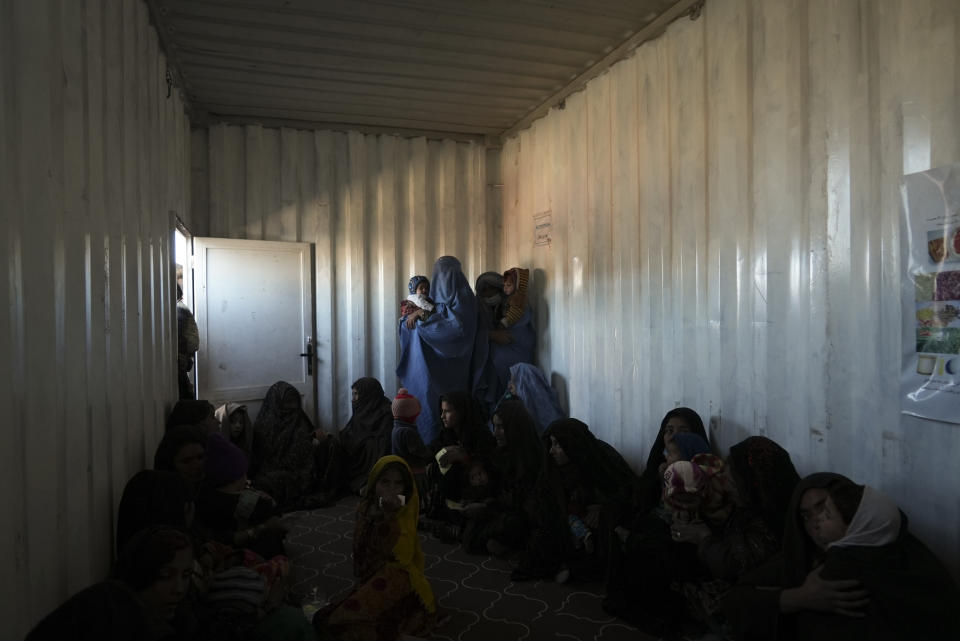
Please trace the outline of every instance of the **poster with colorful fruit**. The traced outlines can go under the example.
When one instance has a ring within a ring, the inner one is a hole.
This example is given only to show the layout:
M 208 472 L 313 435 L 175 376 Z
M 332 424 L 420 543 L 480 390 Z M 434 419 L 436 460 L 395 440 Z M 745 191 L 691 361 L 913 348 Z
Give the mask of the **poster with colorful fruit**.
M 901 186 L 904 216 L 902 227 L 905 269 L 903 274 L 902 301 L 904 335 L 901 372 L 901 406 L 904 413 L 924 418 L 960 424 L 960 163 L 904 176 Z

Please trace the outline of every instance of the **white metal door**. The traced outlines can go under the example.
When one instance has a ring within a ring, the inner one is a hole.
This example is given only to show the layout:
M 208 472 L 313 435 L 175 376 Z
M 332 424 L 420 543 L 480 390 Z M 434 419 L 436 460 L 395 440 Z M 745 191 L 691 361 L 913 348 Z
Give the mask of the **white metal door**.
M 194 238 L 196 290 L 196 316 L 200 337 L 197 365 L 199 397 L 218 405 L 228 401 L 247 403 L 252 419 L 271 384 L 283 380 L 295 386 L 303 397 L 303 409 L 316 424 L 314 369 L 314 351 L 313 291 L 310 243 L 238 240 L 214 238 Z

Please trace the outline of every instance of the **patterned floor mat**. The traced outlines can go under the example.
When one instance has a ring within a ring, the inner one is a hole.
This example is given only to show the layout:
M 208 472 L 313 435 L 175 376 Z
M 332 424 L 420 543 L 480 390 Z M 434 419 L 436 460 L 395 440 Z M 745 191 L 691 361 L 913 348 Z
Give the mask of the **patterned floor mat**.
M 572 640 L 595 641 L 654 641 L 652 637 L 603 612 L 600 605 L 603 595 L 603 585 L 535 581 L 511 582 L 509 562 L 500 559 L 466 554 L 460 545 L 443 543 L 429 534 L 420 533 L 426 560 L 426 572 L 441 607 L 449 610 L 452 617 L 430 638 L 449 641 L 539 641 Z M 292 513 L 284 517 L 292 529 L 287 538 L 287 550 L 292 562 L 294 591 L 308 599 L 338 599 L 353 587 L 351 551 L 356 498 L 348 498 L 329 508 Z

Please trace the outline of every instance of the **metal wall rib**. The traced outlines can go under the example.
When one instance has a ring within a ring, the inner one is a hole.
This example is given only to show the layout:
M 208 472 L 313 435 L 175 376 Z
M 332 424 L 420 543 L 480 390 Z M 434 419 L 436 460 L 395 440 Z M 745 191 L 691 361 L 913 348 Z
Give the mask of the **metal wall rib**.
M 0 399 L 8 417 L 0 434 L 0 484 L 3 488 L 0 546 L 9 559 L 0 589 L 0 612 L 5 638 L 21 638 L 35 622 L 70 594 L 106 576 L 112 559 L 115 512 L 125 481 L 152 458 L 165 415 L 176 396 L 174 307 L 170 245 L 171 211 L 183 215 L 188 204 L 189 125 L 176 92 L 168 99 L 163 60 L 143 2 L 61 1 L 0 2 L 0 255 L 4 264 L 0 295 L 7 309 L 0 319 Z
M 960 567 L 960 477 L 931 471 L 952 469 L 960 446 L 960 426 L 901 417 L 898 398 L 901 333 L 899 298 L 899 176 L 960 160 L 960 5 L 951 1 L 707 0 L 701 19 L 676 21 L 663 37 L 648 43 L 504 146 L 504 258 L 535 269 L 542 366 L 567 392 L 570 410 L 641 466 L 663 413 L 676 405 L 690 405 L 709 421 L 720 452 L 750 434 L 767 434 L 789 449 L 802 474 L 830 468 L 881 488 L 900 501 L 916 530 L 957 572 Z M 533 247 L 533 214 L 552 211 L 554 240 L 550 247 Z
M 497 205 L 488 206 L 487 164 L 499 165 L 497 153 L 478 144 L 418 138 L 221 124 L 193 131 L 193 149 L 207 149 L 207 154 L 193 154 L 193 180 L 206 182 L 207 189 L 194 188 L 194 235 L 261 240 L 312 242 L 316 247 L 316 301 L 318 364 L 318 408 L 322 428 L 343 428 L 351 413 L 350 384 L 362 376 L 378 377 L 388 394 L 396 393 L 397 333 L 398 302 L 407 295 L 407 281 L 413 273 L 430 275 L 436 257 L 449 254 L 459 257 L 470 280 L 488 269 L 499 269 Z

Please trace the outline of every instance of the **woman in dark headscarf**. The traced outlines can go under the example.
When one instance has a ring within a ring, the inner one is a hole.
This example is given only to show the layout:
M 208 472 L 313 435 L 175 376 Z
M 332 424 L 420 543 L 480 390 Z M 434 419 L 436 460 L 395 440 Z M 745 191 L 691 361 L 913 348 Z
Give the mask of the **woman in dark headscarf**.
M 116 543 L 118 554 L 136 532 L 151 527 L 164 525 L 177 528 L 187 529 L 191 527 L 194 515 L 194 490 L 183 478 L 173 471 L 144 470 L 133 476 L 127 483 L 124 489 L 118 510 Z
M 669 440 L 675 433 L 682 432 L 696 433 L 709 442 L 700 416 L 692 409 L 685 407 L 680 407 L 669 411 L 662 420 L 659 432 L 649 453 L 646 466 L 641 474 L 637 507 L 640 514 L 648 512 L 660 503 L 661 493 L 663 467 L 660 466 L 666 462 L 665 449 L 665 440 Z
M 599 578 L 605 570 L 605 560 L 614 529 L 632 517 L 631 508 L 638 480 L 629 465 L 613 447 L 593 435 L 585 424 L 575 418 L 556 420 L 545 430 L 542 439 L 560 473 L 564 490 L 567 516 L 574 539 L 574 553 L 569 562 L 571 571 L 576 575 Z
M 761 516 L 769 529 L 778 539 L 782 537 L 789 501 L 800 478 L 791 460 L 789 453 L 771 439 L 761 436 L 752 436 L 730 447 L 727 461 L 728 473 L 735 479 L 742 502 Z
M 193 551 L 191 539 L 182 531 L 160 527 L 143 530 L 131 537 L 118 558 L 112 579 L 98 583 L 77 593 L 41 621 L 26 637 L 26 641 L 124 641 L 136 639 L 149 639 L 159 641 L 189 641 L 199 637 L 198 623 L 184 600 L 193 570 Z
M 466 482 L 466 471 L 470 461 L 476 459 L 489 460 L 496 449 L 496 441 L 486 424 L 486 416 L 481 405 L 466 390 L 455 390 L 443 396 L 440 403 L 440 414 L 443 427 L 429 447 L 431 451 L 438 453 L 438 462 L 427 467 L 427 483 L 426 511 L 430 518 L 446 519 L 456 523 L 460 520 L 445 509 L 445 500 L 460 501 Z
M 310 509 L 326 505 L 336 498 L 340 481 L 338 448 L 334 438 L 317 439 L 313 424 L 302 409 L 300 394 L 291 384 L 281 381 L 274 384 L 268 391 L 254 425 L 256 450 L 253 457 L 260 463 L 254 485 L 270 494 L 282 509 Z
M 893 640 L 930 641 L 943 638 L 954 625 L 953 617 L 960 606 L 960 590 L 940 561 L 908 530 L 907 517 L 890 498 L 871 487 L 856 484 L 842 475 L 818 472 L 803 479 L 795 488 L 788 507 L 782 555 L 749 574 L 725 597 L 724 608 L 740 640 L 858 641 Z
M 512 576 L 513 580 L 556 577 L 569 546 L 568 527 L 566 520 L 563 487 L 555 467 L 548 462 L 548 454 L 537 433 L 533 420 L 520 401 L 512 399 L 502 402 L 493 418 L 494 432 L 498 447 L 499 472 L 502 480 L 500 492 L 486 527 L 474 529 L 475 536 L 482 536 L 494 542 L 487 547 L 493 552 L 500 552 L 507 548 L 522 549 L 522 557 Z
M 399 323 L 399 335 L 401 354 L 396 373 L 405 388 L 421 402 L 422 411 L 416 421 L 424 444 L 433 441 L 440 429 L 436 415 L 441 396 L 453 390 L 470 388 L 471 364 L 477 325 L 477 310 L 475 296 L 462 272 L 459 260 L 451 256 L 443 256 L 436 261 L 431 282 L 430 298 L 435 302 L 435 309 L 427 318 L 419 320 L 411 315 Z
M 168 429 L 158 445 L 154 459 L 154 469 L 160 471 L 170 471 L 178 474 L 195 489 L 198 488 L 203 477 L 206 440 L 206 434 L 201 428 L 191 425 L 179 425 Z
M 215 416 L 215 408 L 208 400 L 194 400 L 181 400 L 177 402 L 168 417 L 166 425 L 169 430 L 172 426 L 189 425 L 200 427 L 206 432 L 217 431 L 221 425 Z
M 394 419 L 391 410 L 391 401 L 385 397 L 384 391 L 378 379 L 364 376 L 352 384 L 352 405 L 353 411 L 350 421 L 339 433 L 337 437 L 344 452 L 346 463 L 346 483 L 350 491 L 359 492 L 365 485 L 369 472 L 378 460 L 389 453 Z

